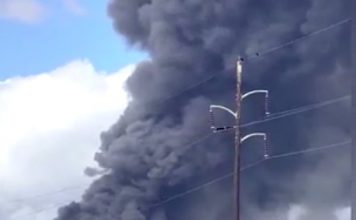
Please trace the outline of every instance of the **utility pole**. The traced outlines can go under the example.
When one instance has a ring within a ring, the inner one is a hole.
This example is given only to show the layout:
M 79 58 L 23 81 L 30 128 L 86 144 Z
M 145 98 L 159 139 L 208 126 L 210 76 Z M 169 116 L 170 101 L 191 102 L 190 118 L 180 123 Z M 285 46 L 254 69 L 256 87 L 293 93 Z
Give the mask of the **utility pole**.
M 241 95 L 242 75 L 242 67 L 243 59 L 239 57 L 237 62 L 236 71 L 236 95 L 235 99 L 236 103 L 236 110 L 235 112 L 223 106 L 219 105 L 210 105 L 210 109 L 211 123 L 212 123 L 211 128 L 214 133 L 228 130 L 235 129 L 235 147 L 233 182 L 234 189 L 233 192 L 233 220 L 240 220 L 240 180 L 241 160 L 240 145 L 246 140 L 253 137 L 263 137 L 264 143 L 264 155 L 265 159 L 268 159 L 268 156 L 266 140 L 267 136 L 266 133 L 256 132 L 257 133 L 252 133 L 241 138 L 240 124 L 241 112 L 241 102 L 246 98 L 251 95 L 261 93 L 265 95 L 265 113 L 266 117 L 269 114 L 268 109 L 268 90 L 254 90 L 243 95 Z M 215 124 L 213 110 L 214 108 L 223 110 L 229 113 L 234 116 L 235 120 L 235 126 L 216 127 Z
M 234 173 L 233 178 L 234 184 L 234 200 L 233 207 L 234 211 L 233 220 L 240 220 L 240 169 L 241 159 L 240 148 L 241 142 L 240 133 L 241 101 L 241 92 L 242 70 L 242 61 L 239 56 L 237 63 L 236 72 L 236 114 L 235 143 L 235 147 L 234 168 Z

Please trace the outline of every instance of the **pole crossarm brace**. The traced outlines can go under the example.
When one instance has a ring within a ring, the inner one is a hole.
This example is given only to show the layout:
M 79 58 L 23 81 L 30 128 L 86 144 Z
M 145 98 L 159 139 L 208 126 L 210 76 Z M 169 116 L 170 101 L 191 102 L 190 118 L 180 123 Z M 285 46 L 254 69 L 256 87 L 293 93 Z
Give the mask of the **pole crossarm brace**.
M 267 135 L 266 133 L 258 132 L 254 132 L 256 133 L 252 133 L 247 135 L 243 137 L 240 141 L 241 144 L 245 141 L 251 138 L 256 137 L 262 137 L 264 141 L 264 158 L 266 159 L 270 158 L 269 157 L 267 146 Z
M 252 91 L 251 91 L 243 95 L 242 94 L 241 100 L 243 100 L 250 96 L 250 95 L 259 94 L 265 94 L 265 115 L 268 116 L 270 114 L 268 104 L 269 95 L 269 91 L 267 90 L 254 90 Z
M 265 114 L 268 115 L 270 114 L 268 110 L 268 101 L 269 91 L 267 90 L 253 90 L 241 96 L 241 102 L 244 98 L 245 99 L 251 95 L 258 94 L 265 94 Z M 238 115 L 237 115 L 238 113 L 228 108 L 221 105 L 210 105 L 210 113 L 212 114 L 214 108 L 223 110 L 227 112 L 233 116 L 236 119 Z
M 251 91 L 241 96 L 243 97 L 241 98 L 242 100 L 246 98 L 251 95 L 261 93 L 266 95 L 267 98 L 268 96 L 268 92 L 269 94 L 268 90 L 255 90 Z
M 264 140 L 266 140 L 266 135 L 267 137 L 266 133 L 255 132 L 257 133 L 252 133 L 245 136 L 241 139 L 241 143 L 242 143 L 250 138 L 255 137 L 263 137 Z
M 212 113 L 212 109 L 215 108 L 223 110 L 229 113 L 235 118 L 237 118 L 237 113 L 226 107 L 219 105 L 210 105 L 210 110 Z

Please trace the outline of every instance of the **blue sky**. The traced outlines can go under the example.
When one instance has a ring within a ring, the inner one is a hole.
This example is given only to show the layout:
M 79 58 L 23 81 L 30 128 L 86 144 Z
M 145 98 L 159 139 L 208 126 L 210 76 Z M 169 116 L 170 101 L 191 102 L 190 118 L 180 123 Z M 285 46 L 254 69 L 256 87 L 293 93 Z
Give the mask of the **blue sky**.
M 100 133 L 110 127 L 119 117 L 128 105 L 129 97 L 125 82 L 135 69 L 138 62 L 146 58 L 146 54 L 127 45 L 125 41 L 112 27 L 112 22 L 106 13 L 107 1 L 90 0 L 0 0 L 0 132 L 1 136 L 0 145 L 0 220 L 22 219 L 31 220 L 54 219 L 60 204 L 68 204 L 74 200 L 79 200 L 83 192 L 93 180 L 83 173 L 87 166 L 98 167 L 93 157 L 100 147 Z M 74 189 L 57 193 L 52 192 L 69 188 Z M 64 151 L 65 157 L 57 156 Z
M 94 65 L 96 69 L 110 72 L 115 71 L 128 64 L 135 63 L 145 58 L 145 54 L 137 48 L 134 48 L 127 45 L 125 40 L 114 31 L 111 21 L 106 12 L 107 1 L 98 1 L 76 0 L 76 2 L 84 11 L 83 15 L 75 8 L 66 6 L 65 2 L 74 2 L 75 0 L 56 0 L 50 1 L 30 0 L 15 0 L 19 1 L 35 2 L 44 8 L 42 15 L 37 18 L 35 22 L 26 22 L 16 18 L 16 16 L 11 17 L 1 16 L 1 9 L 0 12 L 0 80 L 14 76 L 21 76 L 37 74 L 51 70 L 75 59 L 87 58 Z M 14 0 L 4 0 L 9 2 Z

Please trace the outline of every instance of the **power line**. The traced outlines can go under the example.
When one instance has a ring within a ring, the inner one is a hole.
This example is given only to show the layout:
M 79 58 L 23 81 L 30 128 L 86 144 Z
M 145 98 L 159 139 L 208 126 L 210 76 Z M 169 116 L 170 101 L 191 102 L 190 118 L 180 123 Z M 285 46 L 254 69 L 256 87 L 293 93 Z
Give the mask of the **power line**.
M 248 127 L 254 125 L 260 124 L 271 121 L 290 116 L 295 115 L 313 110 L 317 109 L 346 100 L 351 98 L 351 95 L 347 95 L 345 96 L 320 102 L 300 107 L 282 111 L 270 114 L 267 118 L 250 122 L 245 123 L 240 126 L 242 128 Z M 232 129 L 235 127 L 231 127 Z
M 268 118 L 263 120 L 255 121 L 241 125 L 241 127 L 246 127 L 270 121 L 289 116 L 309 111 L 327 106 L 350 98 L 352 96 L 348 95 L 345 96 L 317 103 L 300 107 L 279 112 L 271 114 Z M 268 159 L 263 159 L 242 168 L 241 171 L 249 169 L 262 163 L 267 160 L 270 160 L 285 157 L 306 153 L 322 150 L 326 150 L 326 149 L 350 143 L 350 140 L 345 142 L 338 143 L 336 144 L 328 145 L 317 148 L 310 149 L 282 154 L 270 156 Z M 164 204 L 192 193 L 199 190 L 204 187 L 221 181 L 231 176 L 235 173 L 231 172 L 221 176 L 210 181 L 206 183 L 193 188 L 179 194 L 177 194 L 163 201 L 150 206 L 150 208 L 160 206 Z
M 300 37 L 294 39 L 290 41 L 284 43 L 278 46 L 273 47 L 265 50 L 264 51 L 252 54 L 246 57 L 247 59 L 250 58 L 255 58 L 259 57 L 264 56 L 271 53 L 286 47 L 290 46 L 308 38 L 322 33 L 328 31 L 341 25 L 343 25 L 353 20 L 351 18 L 347 18 L 332 24 L 324 28 L 322 28 L 304 35 Z
M 304 153 L 309 153 L 317 151 L 324 150 L 332 148 L 349 144 L 351 144 L 351 141 L 349 140 L 341 142 L 335 144 L 325 145 L 325 146 L 308 149 L 299 151 L 292 152 L 275 155 L 270 157 L 270 159 L 274 159 L 286 157 L 298 155 Z
M 333 148 L 335 148 L 341 146 L 345 146 L 349 144 L 351 144 L 351 140 L 347 140 L 341 142 L 322 146 L 318 147 L 311 148 L 303 150 L 290 152 L 288 153 L 278 154 L 270 156 L 268 159 L 262 159 L 241 168 L 241 172 L 257 166 L 266 161 L 281 158 L 300 155 L 302 154 L 316 152 L 316 151 L 327 150 Z M 230 177 L 233 175 L 233 172 L 229 172 L 208 182 L 205 183 L 181 193 L 175 195 L 158 203 L 152 205 L 147 208 L 152 208 L 156 207 L 161 206 L 172 201 L 190 194 L 200 190 L 201 189 L 207 186 L 212 185 Z M 14 216 L 14 218 L 27 216 L 40 213 L 51 209 L 58 208 L 62 206 L 67 204 L 68 203 L 64 203 L 54 207 L 46 208 L 23 215 L 18 216 Z
M 55 204 L 54 204 L 49 207 L 44 208 L 23 214 L 14 216 L 11 216 L 10 219 L 16 219 L 21 217 L 21 218 L 29 216 L 34 215 L 45 212 L 50 210 L 57 209 L 69 203 L 67 202 L 63 202 L 65 203 Z
M 201 185 L 198 186 L 190 189 L 186 191 L 175 195 L 163 201 L 152 205 L 147 208 L 150 208 L 157 207 L 170 202 L 177 199 L 189 194 L 190 194 L 197 191 L 206 186 L 211 185 L 215 183 L 219 182 L 227 178 L 232 176 L 232 173 L 227 173 L 229 174 L 226 174 Z
M 271 117 L 264 120 L 255 121 L 241 125 L 241 127 L 246 127 L 266 122 L 293 115 L 312 110 L 336 103 L 343 100 L 350 98 L 352 96 L 348 95 L 346 96 L 321 102 L 292 109 L 287 110 L 271 114 Z M 305 153 L 309 153 L 336 147 L 341 145 L 345 145 L 351 143 L 351 141 L 346 141 L 338 143 L 324 146 L 320 147 L 287 153 L 274 155 L 270 156 L 269 159 L 265 159 L 259 160 L 253 163 L 241 168 L 241 172 L 248 169 L 252 168 L 268 160 L 286 157 L 293 156 Z M 193 188 L 189 190 L 169 198 L 159 203 L 154 204 L 148 208 L 156 207 L 164 204 L 199 190 L 204 187 L 216 183 L 225 179 L 233 175 L 234 173 L 230 172 L 208 182 Z M 50 193 L 39 195 L 32 197 L 33 198 L 41 197 L 59 193 L 74 189 L 80 187 L 79 186 L 75 187 L 70 187 Z M 188 146 L 193 146 L 214 135 L 210 133 L 205 135 L 204 135 L 189 144 Z M 41 209 L 40 211 L 29 213 L 29 215 L 34 214 L 48 210 L 49 209 Z M 23 201 L 24 199 L 13 200 L 16 201 Z M 62 204 L 61 206 L 66 204 Z M 50 208 L 53 209 L 54 207 Z
M 343 25 L 351 21 L 351 18 L 347 18 L 345 19 L 321 29 L 311 32 L 305 35 L 275 47 L 259 52 L 249 55 L 246 58 L 250 59 L 264 56 L 271 53 L 297 43 L 308 38 L 322 33 L 328 31 L 341 25 Z M 270 115 L 270 117 L 266 119 L 252 122 L 241 125 L 241 127 L 245 127 L 266 122 L 293 115 L 308 111 L 328 105 L 337 102 L 346 98 L 350 98 L 350 96 L 346 96 L 341 98 L 317 104 L 306 106 L 300 108 L 288 110 Z M 284 157 L 296 155 L 303 153 L 307 153 L 343 145 L 351 142 L 347 141 L 337 144 L 329 145 L 322 147 L 300 151 L 277 155 L 271 156 L 268 160 Z M 213 74 L 208 77 L 194 84 L 171 96 L 161 101 L 161 102 L 165 102 L 169 100 L 179 96 L 186 92 L 195 88 L 215 78 L 219 74 Z M 229 173 L 200 186 L 194 188 L 183 193 L 166 200 L 165 199 L 166 203 L 175 199 L 191 193 L 197 191 L 203 187 L 207 186 L 222 180 L 232 175 L 234 173 Z M 35 198 L 55 194 L 74 189 L 80 187 L 72 187 L 59 190 L 55 192 L 39 195 L 32 197 Z M 190 144 L 190 145 L 194 145 L 211 136 L 213 134 L 209 134 L 202 137 Z M 267 159 L 264 159 L 252 164 L 247 167 L 242 168 L 241 171 L 258 165 Z M 17 202 L 22 201 L 25 199 L 18 199 L 11 202 Z M 44 209 L 39 212 L 46 211 L 46 209 Z
M 269 157 L 269 159 L 263 159 L 246 166 L 241 169 L 241 172 L 256 166 L 268 160 L 271 160 L 279 158 L 292 156 L 319 151 L 333 148 L 341 146 L 345 146 L 348 144 L 352 144 L 350 140 L 346 141 L 345 141 L 337 143 L 314 148 L 287 153 L 274 155 Z M 231 172 L 230 172 L 225 174 L 210 181 L 193 188 L 181 193 L 175 195 L 171 197 L 153 205 L 149 208 L 161 206 L 172 201 L 185 196 L 189 194 L 193 193 L 207 186 L 212 185 L 230 177 L 235 173 Z
M 162 103 L 163 103 L 175 98 L 176 97 L 177 97 L 185 93 L 186 92 L 191 90 L 195 88 L 200 86 L 201 85 L 206 83 L 213 79 L 217 76 L 219 75 L 217 74 L 213 74 L 206 78 L 186 88 L 181 91 L 180 91 L 177 93 L 172 95 L 167 98 L 166 98 L 159 102 Z
M 344 97 L 315 104 L 306 106 L 300 108 L 288 110 L 270 115 L 270 117 L 266 119 L 258 121 L 251 122 L 243 125 L 240 127 L 245 127 L 265 122 L 274 120 L 308 111 L 329 105 L 345 99 L 351 97 L 349 96 Z M 295 39 L 264 51 L 255 53 L 254 55 L 250 55 L 245 58 L 254 58 L 261 57 L 286 47 L 290 46 L 308 38 L 327 31 L 349 22 L 352 19 L 348 18 L 338 22 Z M 260 160 L 241 169 L 241 171 L 251 168 L 260 164 L 266 160 L 270 160 L 295 155 L 317 151 L 343 145 L 351 142 L 349 141 L 343 142 L 337 144 L 329 145 L 317 148 L 277 155 L 272 156 L 267 159 Z M 233 175 L 233 173 L 229 173 L 224 175 L 210 181 L 204 184 L 191 189 L 182 193 L 178 194 L 163 201 L 153 205 L 149 208 L 159 206 L 192 193 L 199 190 L 204 187 L 215 183 L 223 180 Z M 173 95 L 165 99 L 161 102 L 164 102 L 174 98 L 207 82 L 218 76 L 218 74 L 214 74 L 186 88 L 180 92 Z M 196 142 L 200 142 L 199 140 Z
M 294 115 L 305 112 L 320 108 L 348 99 L 352 97 L 349 95 L 338 98 L 329 100 L 326 101 L 313 104 L 304 106 L 297 108 L 283 111 L 271 114 L 268 118 L 260 120 L 258 120 L 246 123 L 241 125 L 241 128 L 248 127 L 254 125 L 263 123 L 275 120 L 289 116 Z
M 89 185 L 84 186 L 82 185 L 79 185 L 75 186 L 67 187 L 57 190 L 58 191 L 47 192 L 49 193 L 35 195 L 24 198 L 15 199 L 7 201 L 7 203 L 22 203 L 27 200 L 36 199 L 53 195 L 60 194 L 64 192 L 76 190 L 87 187 Z
M 313 104 L 300 107 L 292 109 L 282 111 L 271 114 L 270 113 L 270 117 L 262 120 L 258 120 L 247 123 L 241 125 L 242 128 L 248 127 L 253 125 L 260 124 L 289 116 L 298 114 L 300 113 L 309 111 L 324 107 L 350 98 L 352 96 L 348 95 L 339 98 L 331 99 Z M 82 186 L 72 186 L 74 187 L 69 187 L 61 189 L 57 191 L 51 192 L 45 194 L 37 195 L 30 197 L 19 199 L 13 200 L 8 201 L 10 202 L 20 202 L 25 200 L 28 199 L 36 198 L 48 196 L 72 190 L 79 188 L 82 188 Z M 187 145 L 188 147 L 196 145 L 210 137 L 214 135 L 215 134 L 209 133 L 204 135 L 191 142 Z
M 309 33 L 302 36 L 294 39 L 290 41 L 283 43 L 278 46 L 272 47 L 261 52 L 256 52 L 246 56 L 245 59 L 252 59 L 261 57 L 292 45 L 304 40 L 308 38 L 325 32 L 333 29 L 339 26 L 346 24 L 352 20 L 351 18 L 347 18 L 340 21 L 327 26 L 327 27 L 322 28 Z M 187 87 L 181 91 L 174 94 L 158 102 L 162 103 L 177 97 L 203 84 L 208 82 L 218 76 L 220 74 L 214 73 L 203 79 Z
M 323 107 L 328 105 L 333 104 L 337 102 L 343 101 L 351 98 L 351 95 L 346 95 L 344 96 L 332 99 L 328 99 L 328 100 L 312 104 L 308 105 L 305 105 L 300 107 L 294 108 L 287 110 L 271 114 L 269 115 L 272 116 L 276 116 L 281 115 L 288 114 L 292 112 L 298 112 L 316 108 Z
M 232 176 L 234 172 L 230 172 L 225 174 L 210 181 L 196 187 L 190 189 L 186 191 L 175 195 L 158 203 L 154 204 L 151 206 L 148 207 L 150 208 L 157 207 L 170 202 L 179 198 L 197 191 L 204 187 L 215 184 L 216 183 L 228 178 Z M 261 159 L 263 160 L 257 160 L 259 161 L 250 164 L 245 167 L 241 168 L 241 172 L 248 169 L 258 165 L 265 161 L 265 159 Z

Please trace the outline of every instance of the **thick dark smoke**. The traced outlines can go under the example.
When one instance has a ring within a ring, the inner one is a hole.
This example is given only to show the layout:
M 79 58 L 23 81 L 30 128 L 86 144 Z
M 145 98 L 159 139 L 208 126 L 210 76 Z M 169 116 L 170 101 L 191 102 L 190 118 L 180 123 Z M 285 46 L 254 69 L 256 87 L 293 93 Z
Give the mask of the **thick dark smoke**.
M 99 165 L 108 172 L 95 181 L 85 193 L 80 203 L 75 202 L 59 210 L 58 220 L 218 220 L 229 218 L 232 212 L 231 179 L 227 179 L 186 196 L 158 206 L 153 205 L 168 198 L 232 170 L 233 134 L 229 133 L 210 136 L 194 145 L 189 144 L 209 133 L 208 106 L 213 103 L 234 107 L 234 66 L 238 55 L 254 54 L 344 19 L 350 15 L 350 6 L 348 0 L 128 0 L 112 0 L 107 8 L 116 30 L 127 38 L 130 44 L 144 49 L 149 53 L 151 60 L 140 64 L 127 83 L 127 88 L 133 99 L 123 116 L 107 131 L 102 134 L 102 144 L 95 158 Z M 335 220 L 334 210 L 350 205 L 349 195 L 351 172 L 348 146 L 306 155 L 268 161 L 242 173 L 242 219 L 286 220 L 292 204 L 304 205 L 306 211 L 299 220 Z M 350 25 L 346 24 L 297 44 L 245 62 L 243 91 L 259 88 L 271 90 L 272 111 L 279 111 L 349 94 L 350 65 L 349 48 Z M 346 101 L 328 107 L 244 129 L 243 132 L 268 130 L 271 153 L 283 153 L 343 141 L 349 137 L 349 105 Z M 259 97 L 245 101 L 243 109 L 243 121 L 261 119 L 263 104 Z M 259 160 L 263 154 L 260 141 L 255 140 L 243 146 L 244 165 Z M 212 74 L 218 74 L 215 78 L 172 99 L 168 98 Z M 222 124 L 234 123 L 231 118 L 222 114 L 219 120 Z

